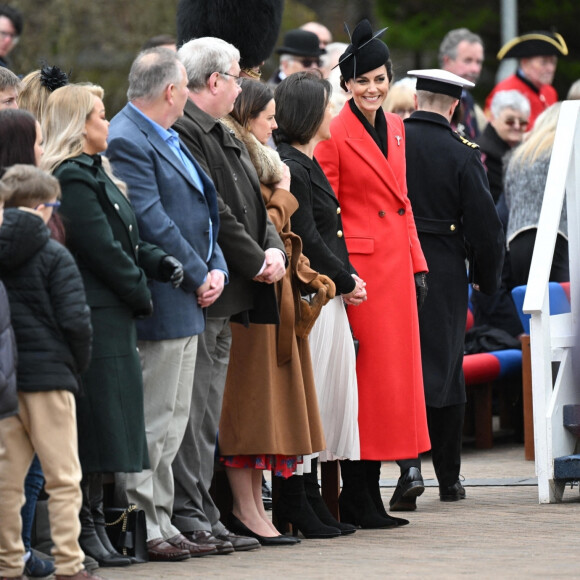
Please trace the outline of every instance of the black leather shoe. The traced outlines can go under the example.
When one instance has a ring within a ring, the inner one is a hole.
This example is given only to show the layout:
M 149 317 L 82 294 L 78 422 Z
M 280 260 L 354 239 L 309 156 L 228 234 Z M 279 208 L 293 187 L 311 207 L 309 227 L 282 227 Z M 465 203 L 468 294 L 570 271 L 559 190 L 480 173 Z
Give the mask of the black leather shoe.
M 229 516 L 229 520 L 228 527 L 234 532 L 241 535 L 252 537 L 258 540 L 261 545 L 267 546 L 290 545 L 300 543 L 299 539 L 295 537 L 282 535 L 269 537 L 264 537 L 254 532 L 249 528 L 232 513 Z
M 260 548 L 260 542 L 256 538 L 235 534 L 226 528 L 221 534 L 216 534 L 215 537 L 219 540 L 230 542 L 235 551 L 248 551 Z
M 440 486 L 439 488 L 440 500 L 444 502 L 452 502 L 461 500 L 466 498 L 466 493 L 464 488 L 459 480 L 451 486 Z
M 416 498 L 422 494 L 425 490 L 424 483 L 420 470 L 416 467 L 411 467 L 404 472 L 400 477 L 392 497 L 389 503 L 391 511 L 414 511 L 416 508 Z

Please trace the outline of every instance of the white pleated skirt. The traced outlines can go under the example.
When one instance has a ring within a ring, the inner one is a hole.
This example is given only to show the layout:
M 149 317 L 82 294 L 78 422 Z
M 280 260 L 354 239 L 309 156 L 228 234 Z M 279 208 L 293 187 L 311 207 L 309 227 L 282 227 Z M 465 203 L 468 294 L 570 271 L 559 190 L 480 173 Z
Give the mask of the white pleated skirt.
M 310 333 L 309 338 L 314 376 L 322 422 L 327 446 L 326 450 L 319 453 L 320 461 L 327 461 L 339 459 L 360 460 L 360 447 L 358 423 L 358 398 L 356 368 L 356 358 L 352 336 L 344 304 L 340 296 L 337 296 L 324 306 Z M 305 465 L 305 472 L 310 471 Z

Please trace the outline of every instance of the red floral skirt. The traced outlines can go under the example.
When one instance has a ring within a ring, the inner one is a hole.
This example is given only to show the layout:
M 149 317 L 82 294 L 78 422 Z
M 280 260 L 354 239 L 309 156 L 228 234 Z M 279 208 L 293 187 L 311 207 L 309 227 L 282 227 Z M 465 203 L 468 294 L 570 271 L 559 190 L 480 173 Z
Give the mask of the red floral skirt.
M 288 456 L 280 455 L 264 454 L 262 455 L 243 455 L 221 456 L 220 461 L 224 466 L 232 468 L 248 468 L 266 470 L 271 470 L 275 476 L 286 478 L 291 477 L 296 469 L 298 461 L 297 456 Z

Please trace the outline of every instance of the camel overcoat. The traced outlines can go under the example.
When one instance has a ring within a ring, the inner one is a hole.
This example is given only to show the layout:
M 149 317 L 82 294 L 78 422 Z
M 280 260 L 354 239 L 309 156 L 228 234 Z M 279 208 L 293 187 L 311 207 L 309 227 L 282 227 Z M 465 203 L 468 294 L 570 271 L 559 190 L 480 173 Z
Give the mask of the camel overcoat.
M 301 239 L 290 231 L 290 216 L 298 209 L 298 201 L 289 191 L 261 183 L 261 191 L 270 219 L 281 237 L 288 259 L 288 266 L 284 277 L 276 285 L 280 325 L 252 324 L 248 327 L 232 322 L 232 344 L 219 430 L 219 445 L 221 455 L 250 455 L 275 454 L 292 456 L 312 453 L 324 449 L 325 444 L 307 338 L 298 338 L 295 333 L 295 324 L 299 315 L 301 290 L 312 291 L 322 283 L 320 275 L 310 268 L 308 260 L 302 253 Z M 266 149 L 245 130 L 229 117 L 223 121 L 246 146 L 260 179 L 269 183 L 280 180 L 272 176 L 278 168 L 271 159 L 278 154 Z M 324 281 L 334 287 L 331 280 Z
M 348 308 L 348 317 L 359 346 L 357 366 L 361 460 L 391 460 L 412 458 L 430 448 L 427 424 L 421 365 L 419 330 L 414 273 L 428 270 L 418 238 L 406 185 L 405 134 L 402 120 L 394 114 L 386 113 L 388 153 L 387 159 L 347 103 L 331 124 L 331 139 L 320 143 L 315 150 L 315 154 L 339 200 L 346 243 L 351 263 L 367 285 L 368 300 L 357 307 Z

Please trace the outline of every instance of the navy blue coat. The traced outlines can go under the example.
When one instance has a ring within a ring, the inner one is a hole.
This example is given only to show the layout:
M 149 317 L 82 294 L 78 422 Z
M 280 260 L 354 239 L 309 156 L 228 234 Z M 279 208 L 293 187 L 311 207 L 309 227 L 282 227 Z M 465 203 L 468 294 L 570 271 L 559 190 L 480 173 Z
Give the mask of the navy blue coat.
M 227 270 L 225 259 L 217 243 L 219 224 L 216 190 L 212 182 L 184 146 L 182 150 L 196 167 L 204 187 L 204 193 L 198 190 L 185 167 L 148 121 L 128 104 L 111 120 L 107 153 L 112 163 L 115 174 L 126 182 L 138 222 L 140 235 L 143 240 L 155 244 L 178 259 L 184 266 L 184 280 L 177 292 L 167 283 L 149 281 L 154 307 L 153 317 L 138 322 L 138 337 L 142 340 L 166 340 L 200 334 L 205 328 L 204 312 L 197 302 L 196 290 L 203 284 L 209 271 L 215 269 Z M 208 257 L 210 246 L 210 218 L 212 223 L 212 255 Z

